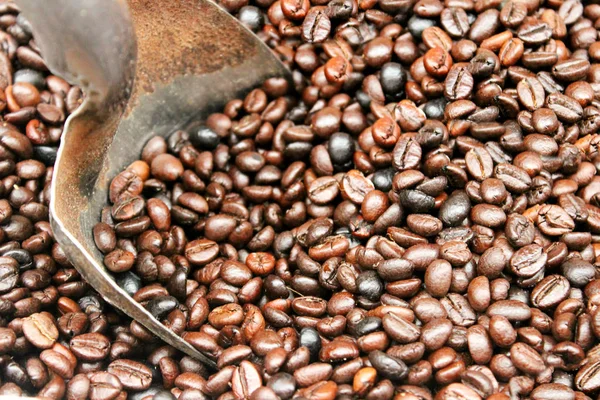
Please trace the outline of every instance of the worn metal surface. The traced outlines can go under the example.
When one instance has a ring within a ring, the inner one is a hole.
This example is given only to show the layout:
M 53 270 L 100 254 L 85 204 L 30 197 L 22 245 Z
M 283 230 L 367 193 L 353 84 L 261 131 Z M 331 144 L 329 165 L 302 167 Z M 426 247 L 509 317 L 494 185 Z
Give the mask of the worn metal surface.
M 139 322 L 167 343 L 214 368 L 215 363 L 165 327 L 117 285 L 103 267 L 102 256 L 95 246 L 91 229 L 99 219 L 102 207 L 107 204 L 108 185 L 111 179 L 139 156 L 144 143 L 156 134 L 165 136 L 218 110 L 229 100 L 242 95 L 269 77 L 282 76 L 289 78 L 289 72 L 260 40 L 228 14 L 208 0 L 131 0 L 127 3 L 120 0 L 16 0 L 32 24 L 36 40 L 52 72 L 82 87 L 87 96 L 81 107 L 67 119 L 54 172 L 51 207 L 51 222 L 56 238 L 77 270 L 108 302 Z

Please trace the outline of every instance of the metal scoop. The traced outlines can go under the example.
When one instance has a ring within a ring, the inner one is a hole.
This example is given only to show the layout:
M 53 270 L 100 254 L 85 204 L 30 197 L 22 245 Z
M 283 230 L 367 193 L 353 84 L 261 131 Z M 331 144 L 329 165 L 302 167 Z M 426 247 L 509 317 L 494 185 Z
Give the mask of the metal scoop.
M 52 227 L 57 240 L 74 266 L 91 286 L 109 303 L 140 323 L 170 345 L 214 368 L 214 362 L 164 326 L 116 284 L 104 267 L 102 255 L 96 248 L 92 235 L 93 226 L 98 222 L 102 207 L 106 205 L 108 188 L 111 179 L 138 158 L 146 141 L 154 135 L 167 135 L 222 108 L 227 101 L 240 96 L 270 77 L 279 76 L 289 78 L 289 72 L 260 40 L 231 16 L 208 0 L 129 0 L 127 5 L 124 0 L 17 0 L 24 16 L 31 22 L 36 40 L 52 72 L 81 87 L 86 95 L 82 105 L 66 122 L 54 171 L 50 210 Z

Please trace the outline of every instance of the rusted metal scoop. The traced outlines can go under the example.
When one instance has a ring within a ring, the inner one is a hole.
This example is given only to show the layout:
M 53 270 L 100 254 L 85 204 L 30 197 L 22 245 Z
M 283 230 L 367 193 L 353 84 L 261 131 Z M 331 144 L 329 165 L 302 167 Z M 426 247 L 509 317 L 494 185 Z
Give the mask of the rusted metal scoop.
M 153 135 L 167 135 L 222 108 L 227 101 L 240 96 L 272 76 L 289 77 L 289 72 L 260 40 L 231 16 L 208 0 L 45 0 L 17 0 L 23 13 L 32 25 L 36 40 L 52 72 L 81 87 L 87 96 L 82 105 L 67 121 L 54 171 L 51 207 L 51 221 L 55 236 L 73 265 L 93 288 L 109 303 L 133 318 L 170 345 L 214 368 L 215 363 L 165 327 L 115 283 L 103 265 L 101 253 L 95 247 L 91 229 L 99 219 L 102 207 L 106 205 L 109 181 L 138 157 L 145 142 Z

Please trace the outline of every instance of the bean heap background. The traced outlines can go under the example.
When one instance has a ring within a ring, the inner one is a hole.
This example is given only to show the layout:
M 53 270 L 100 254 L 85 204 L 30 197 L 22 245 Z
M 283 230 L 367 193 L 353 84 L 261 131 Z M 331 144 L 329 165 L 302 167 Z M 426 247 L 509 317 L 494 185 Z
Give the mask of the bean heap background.
M 217 362 L 218 371 L 211 371 L 154 338 L 144 327 L 113 310 L 82 280 L 54 240 L 47 220 L 51 174 L 64 120 L 82 101 L 81 91 L 47 72 L 28 25 L 12 3 L 0 3 L 0 180 L 0 394 L 76 399 L 297 399 L 494 400 L 529 398 L 536 400 L 597 398 L 600 387 L 600 282 L 595 280 L 600 239 L 599 112 L 600 80 L 600 5 L 574 0 L 498 0 L 260 1 L 251 4 L 239 0 L 220 3 L 267 43 L 293 71 L 293 86 L 276 77 L 207 119 L 206 124 L 148 141 L 139 159 L 111 181 L 109 200 L 93 233 L 106 265 L 120 285 L 171 329 Z

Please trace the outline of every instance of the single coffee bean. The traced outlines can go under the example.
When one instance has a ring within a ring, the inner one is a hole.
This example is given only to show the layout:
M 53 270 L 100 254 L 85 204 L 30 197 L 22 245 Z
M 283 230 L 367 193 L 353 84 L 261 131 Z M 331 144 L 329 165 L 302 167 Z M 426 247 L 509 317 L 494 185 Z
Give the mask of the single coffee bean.
M 125 359 L 117 360 L 108 365 L 107 372 L 112 374 L 118 378 L 124 388 L 138 391 L 146 389 L 149 387 L 152 381 L 152 373 L 148 367 L 141 363 Z
M 70 346 L 71 351 L 79 358 L 88 362 L 98 361 L 102 360 L 108 356 L 110 349 L 110 340 L 105 336 L 98 333 L 88 333 L 76 336 L 71 339 Z
M 29 342 L 38 348 L 45 349 L 51 348 L 58 338 L 59 333 L 54 321 L 52 319 L 47 313 L 37 313 L 31 315 L 23 321 L 23 333 Z
M 374 351 L 369 354 L 369 360 L 377 372 L 379 374 L 387 379 L 396 380 L 402 380 L 408 373 L 408 368 L 404 362 L 387 354 L 380 351 Z
M 568 280 L 560 275 L 550 275 L 545 278 L 539 283 L 535 287 L 531 295 L 532 304 L 540 308 L 548 308 L 557 305 L 567 297 L 570 287 Z
M 552 67 L 552 73 L 557 79 L 562 81 L 573 82 L 578 80 L 583 79 L 588 72 L 590 68 L 590 64 L 588 60 L 574 59 L 570 59 L 558 63 Z
M 90 386 L 89 393 L 90 399 L 96 400 L 115 399 L 121 393 L 122 385 L 118 377 L 108 372 L 102 372 L 93 372 L 89 377 Z

